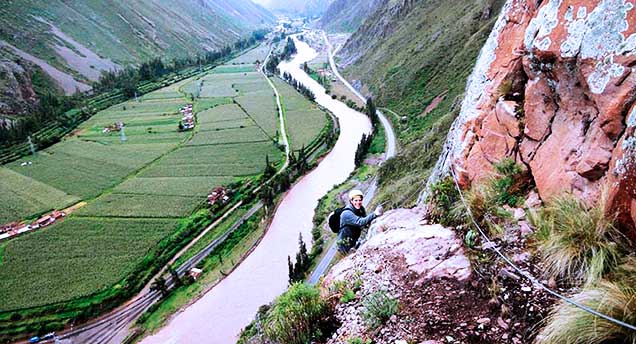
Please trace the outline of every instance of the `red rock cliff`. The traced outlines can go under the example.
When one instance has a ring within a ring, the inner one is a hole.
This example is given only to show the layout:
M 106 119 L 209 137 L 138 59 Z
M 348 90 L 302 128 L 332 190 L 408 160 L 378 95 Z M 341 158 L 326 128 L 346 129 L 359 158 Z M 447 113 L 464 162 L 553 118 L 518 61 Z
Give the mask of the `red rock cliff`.
M 608 184 L 610 189 L 609 211 L 618 213 L 620 225 L 635 240 L 636 200 L 636 140 L 634 133 L 636 126 L 636 68 L 636 0 L 605 0 L 599 1 L 553 0 L 547 1 L 509 0 L 504 7 L 498 21 L 481 53 L 470 79 L 460 115 L 454 124 L 434 175 L 444 175 L 452 166 L 464 186 L 481 181 L 493 172 L 493 164 L 509 156 L 528 168 L 542 198 L 546 199 L 564 192 L 571 192 L 589 202 L 596 200 L 603 185 Z

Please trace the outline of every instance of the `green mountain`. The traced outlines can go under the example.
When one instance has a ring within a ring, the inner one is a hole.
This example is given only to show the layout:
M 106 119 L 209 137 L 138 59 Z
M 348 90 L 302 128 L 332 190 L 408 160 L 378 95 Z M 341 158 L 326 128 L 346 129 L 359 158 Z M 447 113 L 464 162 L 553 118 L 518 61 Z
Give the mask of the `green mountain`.
M 387 0 L 367 0 L 363 1 L 351 0 L 335 0 L 330 5 L 321 18 L 319 22 L 319 27 L 329 32 L 352 32 L 358 29 L 369 15 L 370 15 Z
M 133 1 L 113 0 L 103 1 L 23 0 L 19 1 L 7 0 L 0 9 L 0 59 L 4 69 L 16 70 L 7 63 L 7 60 L 26 68 L 26 61 L 39 66 L 68 94 L 89 88 L 90 81 L 98 80 L 101 72 L 139 63 L 158 56 L 167 58 L 191 56 L 216 49 L 232 43 L 254 30 L 274 23 L 274 16 L 263 8 L 248 0 L 161 0 Z M 16 73 L 2 73 L 0 79 L 15 78 Z M 0 81 L 0 85 L 11 83 Z
M 349 39 L 338 55 L 338 62 L 344 69 L 344 75 L 365 93 L 373 96 L 380 107 L 386 107 L 397 114 L 391 116 L 396 126 L 403 149 L 396 158 L 384 165 L 380 175 L 381 182 L 380 202 L 388 202 L 396 206 L 413 205 L 431 169 L 440 153 L 446 134 L 458 111 L 468 76 L 472 70 L 479 52 L 489 34 L 504 1 L 500 0 L 480 0 L 472 2 L 457 0 L 390 0 L 384 2 L 360 27 Z

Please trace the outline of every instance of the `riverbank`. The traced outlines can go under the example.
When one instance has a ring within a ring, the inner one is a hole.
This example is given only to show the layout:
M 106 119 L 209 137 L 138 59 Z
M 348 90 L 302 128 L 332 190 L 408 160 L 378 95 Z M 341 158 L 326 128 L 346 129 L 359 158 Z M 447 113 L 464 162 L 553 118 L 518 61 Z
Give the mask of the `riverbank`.
M 294 256 L 297 250 L 299 232 L 305 238 L 309 238 L 312 227 L 313 210 L 318 201 L 332 186 L 345 180 L 353 169 L 353 155 L 363 133 L 370 133 L 370 124 L 366 116 L 352 110 L 345 105 L 325 94 L 324 89 L 299 68 L 301 63 L 311 60 L 316 53 L 306 44 L 295 39 L 298 53 L 291 62 L 281 64 L 280 71 L 290 73 L 297 80 L 312 90 L 316 97 L 316 102 L 331 111 L 339 120 L 341 134 L 333 149 L 311 173 L 301 179 L 287 194 L 282 201 L 274 217 L 270 228 L 259 245 L 236 270 L 202 298 L 172 320 L 168 325 L 154 336 L 148 338 L 144 343 L 188 342 L 231 342 L 235 340 L 241 328 L 248 324 L 260 305 L 268 303 L 286 289 L 288 277 L 287 256 Z

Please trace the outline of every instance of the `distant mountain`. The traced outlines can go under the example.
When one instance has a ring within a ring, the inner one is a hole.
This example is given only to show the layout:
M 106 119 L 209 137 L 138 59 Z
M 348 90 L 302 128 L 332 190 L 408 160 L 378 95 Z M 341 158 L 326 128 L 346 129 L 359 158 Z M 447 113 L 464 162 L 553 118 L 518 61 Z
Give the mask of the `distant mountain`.
M 270 0 L 265 3 L 265 7 L 271 11 L 288 15 L 318 16 L 325 12 L 329 6 L 334 0 Z
M 98 79 L 101 72 L 144 61 L 159 56 L 167 58 L 194 55 L 230 44 L 254 30 L 274 23 L 275 19 L 270 12 L 248 0 L 154 0 L 136 1 L 114 0 L 105 1 L 97 0 L 69 1 L 61 0 L 6 0 L 0 10 L 0 58 L 23 65 L 25 60 L 45 71 L 68 94 L 75 91 L 88 89 L 90 81 Z M 18 72 L 15 67 L 3 62 L 4 68 Z M 0 80 L 0 85 L 11 84 L 6 80 Z M 0 90 L 0 97 L 5 93 Z
M 335 0 L 330 5 L 321 18 L 318 25 L 323 29 L 329 32 L 352 32 L 358 29 L 366 19 L 370 15 L 382 5 L 386 0 Z

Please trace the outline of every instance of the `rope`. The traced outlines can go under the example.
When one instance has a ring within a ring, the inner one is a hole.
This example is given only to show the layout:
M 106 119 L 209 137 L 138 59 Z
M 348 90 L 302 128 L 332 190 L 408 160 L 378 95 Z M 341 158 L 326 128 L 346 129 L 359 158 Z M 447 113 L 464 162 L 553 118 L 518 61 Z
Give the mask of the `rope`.
M 542 289 L 551 295 L 591 314 L 626 328 L 636 331 L 636 326 L 632 325 L 599 312 L 572 299 L 568 298 L 549 288 L 541 283 L 528 273 L 524 271 L 513 263 L 509 258 L 504 255 L 496 245 L 491 245 L 492 249 L 509 265 L 516 271 L 531 282 L 534 285 Z M 493 243 L 479 225 L 474 218 L 472 213 L 466 202 L 459 186 L 455 172 L 451 167 L 450 171 L 456 188 L 459 193 L 460 198 L 472 222 L 487 243 Z

